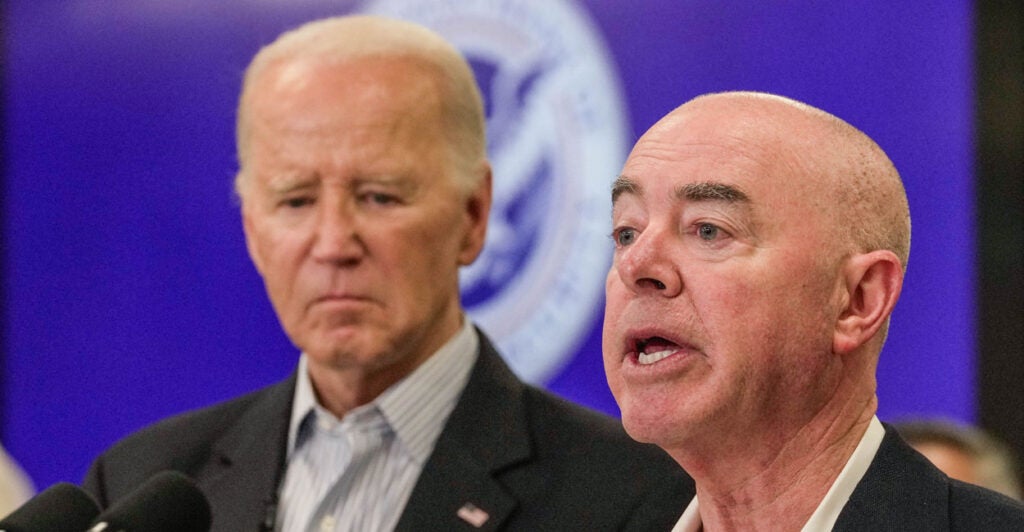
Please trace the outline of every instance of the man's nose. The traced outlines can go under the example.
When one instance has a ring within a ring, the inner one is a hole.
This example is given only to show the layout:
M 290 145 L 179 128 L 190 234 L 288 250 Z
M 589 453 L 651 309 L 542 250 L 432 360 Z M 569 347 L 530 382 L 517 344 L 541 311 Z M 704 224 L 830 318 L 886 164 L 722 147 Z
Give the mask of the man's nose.
M 366 248 L 361 234 L 359 218 L 353 206 L 349 205 L 344 201 L 322 201 L 318 206 L 312 255 L 317 261 L 343 265 L 357 262 L 366 254 Z
M 636 293 L 649 293 L 669 297 L 677 296 L 684 289 L 679 267 L 672 259 L 673 231 L 649 227 L 639 234 L 633 243 L 619 250 L 615 266 L 624 285 L 630 290 Z

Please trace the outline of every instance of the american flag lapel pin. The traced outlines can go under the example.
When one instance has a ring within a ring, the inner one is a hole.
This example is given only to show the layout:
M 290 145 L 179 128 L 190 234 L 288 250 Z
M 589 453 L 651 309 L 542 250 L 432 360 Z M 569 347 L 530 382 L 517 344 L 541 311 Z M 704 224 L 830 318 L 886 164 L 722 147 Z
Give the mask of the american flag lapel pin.
M 487 512 L 471 503 L 467 502 L 458 510 L 457 515 L 462 519 L 473 526 L 478 528 L 485 524 L 489 518 L 489 514 Z

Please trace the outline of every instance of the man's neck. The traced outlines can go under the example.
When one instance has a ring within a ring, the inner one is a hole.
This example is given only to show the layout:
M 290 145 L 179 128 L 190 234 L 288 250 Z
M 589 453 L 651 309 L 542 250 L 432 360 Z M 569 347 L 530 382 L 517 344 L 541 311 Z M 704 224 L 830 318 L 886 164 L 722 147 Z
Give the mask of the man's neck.
M 351 410 L 374 401 L 380 394 L 413 372 L 457 336 L 465 328 L 472 328 L 460 313 L 451 318 L 444 326 L 438 328 L 439 334 L 433 335 L 431 342 L 425 344 L 414 341 L 407 342 L 406 352 L 385 353 L 377 356 L 376 362 L 337 364 L 319 362 L 318 358 L 329 361 L 333 358 L 328 356 L 319 357 L 307 356 L 309 375 L 318 403 L 340 419 Z
M 672 453 L 696 480 L 701 519 L 704 531 L 774 529 L 799 530 L 815 510 L 855 450 L 875 413 L 877 401 L 873 395 L 868 401 L 854 401 L 824 409 L 807 423 L 787 433 L 780 431 L 772 433 L 767 437 L 741 437 L 732 442 L 710 447 L 707 453 Z
M 318 403 L 340 419 L 353 409 L 371 402 L 389 387 L 413 371 L 427 358 L 417 357 L 404 360 L 401 366 L 392 366 L 379 370 L 359 368 L 350 368 L 340 369 L 328 366 L 323 366 L 312 360 L 309 364 L 309 374 Z

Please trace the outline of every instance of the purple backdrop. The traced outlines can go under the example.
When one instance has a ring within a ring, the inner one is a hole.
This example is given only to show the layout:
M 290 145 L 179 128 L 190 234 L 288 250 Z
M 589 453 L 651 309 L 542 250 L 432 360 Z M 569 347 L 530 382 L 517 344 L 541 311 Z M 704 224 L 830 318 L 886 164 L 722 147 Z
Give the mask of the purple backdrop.
M 126 433 L 163 416 L 230 397 L 280 379 L 292 370 L 296 352 L 281 332 L 255 272 L 248 261 L 230 185 L 234 170 L 233 119 L 241 72 L 253 53 L 283 30 L 307 20 L 363 7 L 360 2 L 121 0 L 112 2 L 7 0 L 6 56 L 4 223 L 3 442 L 42 488 L 60 480 L 78 481 L 95 454 Z M 829 110 L 864 130 L 887 150 L 906 181 L 915 226 L 908 277 L 880 368 L 879 393 L 883 420 L 910 413 L 938 414 L 969 421 L 975 416 L 974 260 L 972 171 L 971 12 L 967 1 L 945 2 L 923 9 L 917 3 L 870 0 L 852 3 L 713 1 L 634 1 L 590 0 L 576 4 L 605 44 L 622 93 L 627 144 L 669 110 L 699 93 L 743 88 L 781 93 Z M 600 362 L 600 311 L 588 311 L 583 335 L 569 342 L 569 358 L 544 380 L 550 390 L 615 414 Z M 552 3 L 507 0 L 506 23 L 517 24 L 516 9 L 542 11 Z M 608 183 L 620 168 L 606 168 Z M 447 10 L 464 2 L 441 1 Z

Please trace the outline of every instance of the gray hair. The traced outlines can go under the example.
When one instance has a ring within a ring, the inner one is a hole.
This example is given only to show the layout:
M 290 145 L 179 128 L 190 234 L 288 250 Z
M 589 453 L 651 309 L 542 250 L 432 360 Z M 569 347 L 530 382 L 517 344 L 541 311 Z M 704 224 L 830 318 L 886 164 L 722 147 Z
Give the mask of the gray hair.
M 307 60 L 330 64 L 336 64 L 369 57 L 408 58 L 420 62 L 434 72 L 441 92 L 444 127 L 451 145 L 461 185 L 468 189 L 476 184 L 480 175 L 476 170 L 486 159 L 486 134 L 482 98 L 469 64 L 456 48 L 435 32 L 413 23 L 376 16 L 357 15 L 316 20 L 284 33 L 257 53 L 246 69 L 237 112 L 236 143 L 240 169 L 235 181 L 236 193 L 244 177 L 249 148 L 250 125 L 245 103 L 257 82 L 269 67 L 284 62 Z

